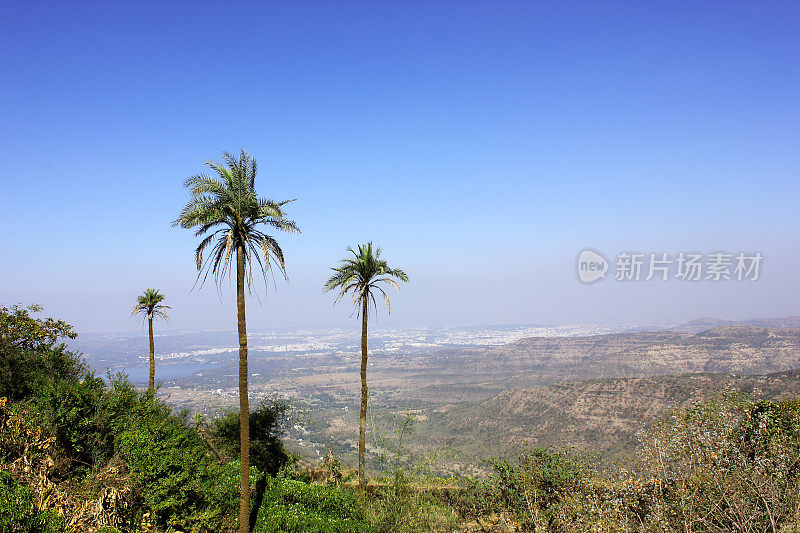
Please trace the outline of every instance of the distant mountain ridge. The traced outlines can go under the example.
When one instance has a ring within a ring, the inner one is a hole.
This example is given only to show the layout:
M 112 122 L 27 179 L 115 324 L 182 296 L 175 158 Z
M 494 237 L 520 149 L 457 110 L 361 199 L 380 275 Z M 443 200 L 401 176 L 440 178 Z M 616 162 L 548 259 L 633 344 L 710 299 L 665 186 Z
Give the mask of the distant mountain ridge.
M 600 454 L 607 461 L 631 453 L 637 445 L 637 431 L 673 408 L 689 406 L 693 401 L 711 398 L 725 391 L 750 394 L 753 398 L 774 399 L 800 395 L 800 318 L 753 320 L 748 324 L 709 318 L 696 319 L 684 325 L 691 332 L 669 329 L 575 337 L 535 337 L 463 355 L 461 360 L 448 359 L 453 374 L 459 366 L 470 371 L 461 373 L 462 383 L 504 385 L 505 390 L 464 403 L 440 398 L 445 404 L 428 411 L 422 430 L 421 450 L 447 448 L 453 451 L 452 471 L 475 465 L 471 461 L 488 448 L 507 458 L 530 446 L 556 447 L 571 446 Z
M 486 350 L 476 358 L 478 369 L 500 368 L 515 377 L 530 376 L 532 384 L 571 379 L 630 377 L 707 372 L 728 373 L 764 374 L 800 368 L 800 328 L 773 328 L 735 324 L 713 327 L 694 334 L 671 330 L 611 334 L 584 337 L 526 338 L 507 345 Z
M 741 320 L 742 321 L 720 319 L 709 317 L 696 318 L 678 326 L 669 329 L 673 331 L 677 331 L 687 333 L 698 333 L 705 330 L 727 325 L 746 325 L 759 327 L 782 328 L 800 328 L 800 317 L 796 316 L 778 318 Z

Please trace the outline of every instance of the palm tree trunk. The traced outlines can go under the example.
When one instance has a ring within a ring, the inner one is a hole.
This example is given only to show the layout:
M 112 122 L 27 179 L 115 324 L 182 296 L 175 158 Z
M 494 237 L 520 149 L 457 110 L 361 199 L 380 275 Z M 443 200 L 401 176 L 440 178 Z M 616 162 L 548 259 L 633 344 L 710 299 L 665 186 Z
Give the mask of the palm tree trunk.
M 368 392 L 367 381 L 367 312 L 367 299 L 364 297 L 362 311 L 362 324 L 361 347 L 362 354 L 361 363 L 361 399 L 359 423 L 359 452 L 358 475 L 359 484 L 362 490 L 366 490 L 365 465 L 365 441 L 366 421 Z
M 239 350 L 239 383 L 240 405 L 240 456 L 241 460 L 240 477 L 240 499 L 239 522 L 239 533 L 249 533 L 250 497 L 249 460 L 249 409 L 248 386 L 247 338 L 246 327 L 244 286 L 245 280 L 244 251 L 241 245 L 237 247 L 237 295 Z
M 148 391 L 152 394 L 154 391 L 155 362 L 154 355 L 154 345 L 153 322 L 153 314 L 148 315 L 149 337 L 149 380 Z

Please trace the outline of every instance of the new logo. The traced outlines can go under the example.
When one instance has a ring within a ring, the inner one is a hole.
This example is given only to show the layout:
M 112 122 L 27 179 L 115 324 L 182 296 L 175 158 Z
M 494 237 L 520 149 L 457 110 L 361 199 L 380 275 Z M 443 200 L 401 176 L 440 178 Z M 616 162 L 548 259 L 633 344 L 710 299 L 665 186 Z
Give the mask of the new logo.
M 604 278 L 609 266 L 608 262 L 605 257 L 594 251 L 590 250 L 583 250 L 579 255 L 577 265 L 579 278 L 582 283 L 591 283 Z

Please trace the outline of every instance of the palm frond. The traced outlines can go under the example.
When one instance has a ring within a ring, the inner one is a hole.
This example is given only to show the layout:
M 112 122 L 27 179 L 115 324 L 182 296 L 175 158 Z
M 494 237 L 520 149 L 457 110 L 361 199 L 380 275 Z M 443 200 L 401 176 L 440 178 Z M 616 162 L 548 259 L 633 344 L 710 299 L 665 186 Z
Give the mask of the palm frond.
M 131 315 L 141 314 L 144 317 L 159 317 L 167 320 L 167 310 L 172 307 L 162 303 L 166 297 L 157 290 L 147 288 L 141 295 L 137 296 L 137 302 L 132 308 Z
M 259 230 L 259 226 L 272 228 L 291 233 L 301 232 L 295 222 L 285 218 L 283 206 L 295 200 L 279 202 L 259 198 L 255 190 L 255 180 L 258 169 L 257 162 L 243 149 L 238 157 L 226 151 L 222 155 L 222 162 L 207 160 L 206 165 L 217 174 L 213 177 L 203 174 L 194 175 L 184 182 L 192 197 L 182 210 L 173 225 L 188 228 L 194 228 L 196 236 L 206 235 L 195 250 L 195 260 L 198 270 L 198 280 L 204 282 L 211 273 L 218 284 L 232 272 L 231 261 L 237 249 L 242 249 L 248 288 L 252 286 L 254 262 L 265 277 L 275 265 L 286 278 L 286 267 L 283 252 L 275 238 Z
M 379 284 L 385 283 L 399 289 L 399 285 L 393 278 L 404 282 L 408 282 L 408 277 L 403 270 L 390 268 L 385 260 L 379 259 L 382 252 L 381 248 L 375 248 L 372 243 L 359 244 L 356 249 L 349 246 L 345 250 L 354 257 L 347 257 L 341 260 L 339 266 L 330 268 L 334 272 L 323 285 L 323 292 L 338 290 L 334 305 L 344 296 L 348 294 L 352 296 L 355 314 L 359 317 L 365 302 L 371 305 L 377 312 L 377 302 L 373 291 L 380 291 L 389 310 L 391 313 L 391 305 L 387 294 Z
M 198 174 L 185 180 L 184 185 L 189 189 L 191 194 L 196 197 L 209 194 L 219 196 L 224 196 L 226 192 L 223 181 L 205 174 Z

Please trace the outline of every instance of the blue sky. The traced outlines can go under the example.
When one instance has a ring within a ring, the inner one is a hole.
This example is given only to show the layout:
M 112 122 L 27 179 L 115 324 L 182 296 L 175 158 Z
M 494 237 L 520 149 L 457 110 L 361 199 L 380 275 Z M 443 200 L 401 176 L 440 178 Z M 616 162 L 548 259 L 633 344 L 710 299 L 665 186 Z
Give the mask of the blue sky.
M 169 226 L 189 196 L 181 182 L 223 151 L 246 149 L 259 160 L 259 194 L 279 200 L 298 197 L 289 211 L 304 233 L 281 236 L 291 279 L 249 305 L 249 323 L 253 329 L 349 323 L 349 309 L 331 307 L 333 296 L 321 294 L 321 284 L 347 245 L 371 239 L 383 246 L 387 258 L 410 273 L 411 281 L 394 299 L 391 320 L 381 315 L 380 324 L 442 324 L 679 321 L 705 315 L 732 317 L 799 315 L 798 294 L 800 166 L 800 6 L 791 2 L 617 3 L 573 2 L 273 2 L 3 2 L 0 6 L 0 66 L 5 74 L 0 79 L 0 303 L 37 302 L 85 331 L 137 328 L 127 314 L 136 294 L 146 287 L 161 288 L 173 306 L 172 328 L 227 328 L 236 321 L 231 287 L 194 289 L 193 235 Z M 765 258 L 761 279 L 751 283 L 603 282 L 588 287 L 577 282 L 574 258 L 586 247 L 604 252 L 761 251 Z

